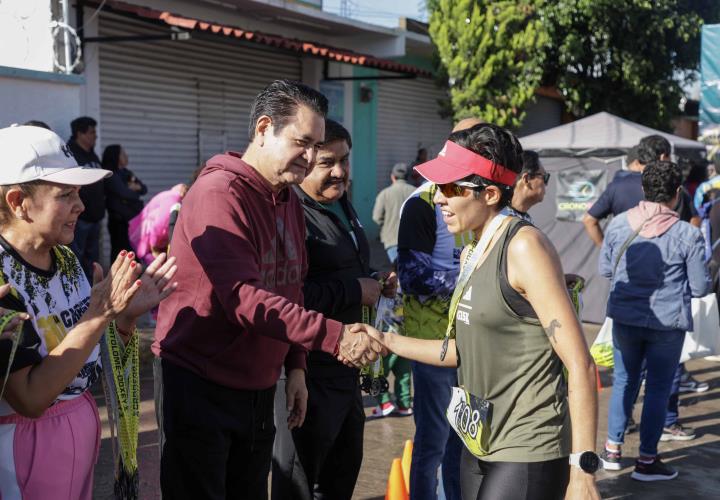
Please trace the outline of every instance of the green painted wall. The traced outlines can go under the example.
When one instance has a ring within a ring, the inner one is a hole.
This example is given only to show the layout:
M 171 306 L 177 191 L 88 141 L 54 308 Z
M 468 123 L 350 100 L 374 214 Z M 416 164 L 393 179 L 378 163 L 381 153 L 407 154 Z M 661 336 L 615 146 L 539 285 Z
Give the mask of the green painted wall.
M 378 233 L 378 228 L 372 220 L 372 211 L 377 191 L 376 159 L 377 155 L 377 81 L 353 81 L 353 118 L 352 183 L 351 192 L 353 204 L 369 238 L 375 238 Z M 353 72 L 354 76 L 377 76 L 378 70 L 355 66 Z M 361 89 L 364 85 L 372 91 L 372 99 L 368 102 L 361 102 Z

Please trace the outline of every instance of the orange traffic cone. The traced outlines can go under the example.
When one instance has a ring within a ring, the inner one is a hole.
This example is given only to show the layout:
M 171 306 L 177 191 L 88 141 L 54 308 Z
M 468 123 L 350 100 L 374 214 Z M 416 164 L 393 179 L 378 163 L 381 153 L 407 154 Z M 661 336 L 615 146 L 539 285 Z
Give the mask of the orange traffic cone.
M 404 482 L 401 459 L 397 458 L 393 460 L 387 486 L 385 500 L 409 500 L 409 496 Z
M 410 490 L 410 484 L 409 482 L 412 457 L 413 445 L 413 441 L 408 439 L 405 443 L 404 449 L 401 461 L 404 480 L 406 488 L 409 496 Z

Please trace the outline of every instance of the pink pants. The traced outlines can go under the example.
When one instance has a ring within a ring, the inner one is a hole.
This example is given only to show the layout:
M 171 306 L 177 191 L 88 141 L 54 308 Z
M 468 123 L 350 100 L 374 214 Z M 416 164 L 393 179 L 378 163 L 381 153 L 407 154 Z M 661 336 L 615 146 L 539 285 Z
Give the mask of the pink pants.
M 92 496 L 94 466 L 97 460 L 100 442 L 100 422 L 97 407 L 90 393 L 87 391 L 72 400 L 60 402 L 48 409 L 40 418 L 32 419 L 16 415 L 0 416 L 0 500 L 91 500 Z

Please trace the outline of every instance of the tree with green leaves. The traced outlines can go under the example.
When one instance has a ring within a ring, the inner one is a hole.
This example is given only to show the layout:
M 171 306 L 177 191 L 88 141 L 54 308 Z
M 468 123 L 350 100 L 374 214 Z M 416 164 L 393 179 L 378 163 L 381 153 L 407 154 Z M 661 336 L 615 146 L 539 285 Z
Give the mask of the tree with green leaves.
M 671 118 L 678 113 L 683 84 L 688 84 L 699 64 L 700 29 L 704 22 L 717 22 L 720 18 L 720 2 L 712 0 L 569 0 L 469 1 L 435 0 L 430 3 L 430 31 L 449 79 L 452 111 L 457 118 L 472 114 L 508 127 L 517 127 L 522 122 L 523 112 L 540 85 L 555 86 L 564 97 L 567 110 L 579 117 L 601 111 L 607 111 L 653 127 L 667 129 Z M 502 28 L 499 18 L 512 18 L 511 31 L 500 35 Z
M 457 119 L 473 116 L 504 126 L 519 127 L 523 114 L 523 109 L 532 97 L 542 78 L 546 50 L 549 40 L 547 30 L 543 28 L 537 9 L 543 0 L 518 2 L 510 1 L 487 2 L 472 0 L 435 0 L 429 2 L 430 14 L 430 34 L 437 48 L 439 58 L 447 75 L 450 88 L 450 102 L 453 115 Z

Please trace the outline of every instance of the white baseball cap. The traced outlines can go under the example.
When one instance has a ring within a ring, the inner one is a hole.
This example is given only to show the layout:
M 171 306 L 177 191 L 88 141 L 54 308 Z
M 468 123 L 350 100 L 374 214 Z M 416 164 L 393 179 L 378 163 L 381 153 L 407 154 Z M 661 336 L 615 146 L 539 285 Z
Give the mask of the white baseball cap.
M 98 168 L 79 166 L 72 153 L 59 136 L 55 133 L 42 127 L 30 126 L 15 126 L 0 129 L 0 185 L 7 185 L 18 184 L 39 180 L 68 185 L 82 186 L 92 184 L 112 175 L 111 171 Z

